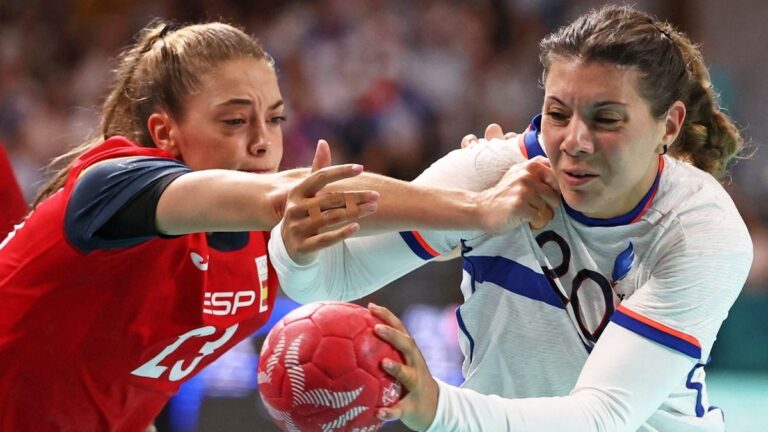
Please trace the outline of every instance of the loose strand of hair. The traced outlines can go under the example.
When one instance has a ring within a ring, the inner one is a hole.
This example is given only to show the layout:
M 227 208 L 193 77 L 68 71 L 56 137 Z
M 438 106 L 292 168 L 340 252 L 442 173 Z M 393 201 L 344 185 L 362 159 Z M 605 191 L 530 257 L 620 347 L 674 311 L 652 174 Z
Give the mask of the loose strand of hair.
M 100 124 L 101 134 L 88 139 L 83 143 L 52 159 L 46 167 L 46 172 L 55 172 L 50 180 L 45 183 L 39 190 L 34 199 L 32 208 L 36 208 L 42 201 L 53 194 L 63 186 L 75 160 L 84 153 L 98 145 L 106 139 L 118 133 L 128 132 L 112 126 L 118 111 L 127 109 L 123 116 L 130 115 L 130 105 L 132 101 L 128 91 L 136 71 L 143 56 L 155 42 L 163 24 L 159 21 L 148 26 L 146 30 L 138 35 L 136 42 L 117 56 L 122 59 L 115 73 L 115 85 L 103 104 L 103 111 Z

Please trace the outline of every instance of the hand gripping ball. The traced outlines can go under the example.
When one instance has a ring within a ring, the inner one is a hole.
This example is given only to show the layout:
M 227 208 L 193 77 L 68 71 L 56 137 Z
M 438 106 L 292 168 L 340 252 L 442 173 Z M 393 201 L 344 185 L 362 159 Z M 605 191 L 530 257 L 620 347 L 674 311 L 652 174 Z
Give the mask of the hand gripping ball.
M 287 315 L 269 332 L 261 351 L 258 370 L 259 390 L 263 401 L 275 423 L 284 431 L 365 432 L 378 430 L 383 423 L 375 416 L 377 407 L 394 405 L 400 399 L 402 392 L 401 385 L 381 369 L 381 360 L 386 357 L 403 362 L 402 357 L 398 351 L 374 334 L 373 326 L 381 321 L 360 305 L 342 302 L 317 302 L 300 307 Z

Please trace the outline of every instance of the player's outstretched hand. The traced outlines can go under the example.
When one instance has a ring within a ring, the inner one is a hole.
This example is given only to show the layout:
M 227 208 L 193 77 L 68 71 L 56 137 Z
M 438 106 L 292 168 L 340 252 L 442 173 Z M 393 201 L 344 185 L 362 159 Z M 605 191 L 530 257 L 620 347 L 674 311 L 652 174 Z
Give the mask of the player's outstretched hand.
M 486 232 L 494 234 L 500 234 L 508 232 L 516 227 L 522 222 L 528 222 L 534 230 L 542 228 L 554 217 L 554 209 L 560 205 L 560 197 L 558 184 L 554 176 L 548 159 L 541 157 L 536 157 L 527 161 L 513 165 L 496 185 L 479 193 L 479 200 L 482 209 L 481 224 Z
M 368 307 L 372 314 L 384 321 L 388 325 L 378 324 L 373 328 L 377 335 L 400 351 L 405 359 L 405 365 L 394 359 L 386 358 L 382 360 L 382 366 L 384 370 L 398 380 L 407 390 L 406 395 L 396 404 L 390 407 L 379 407 L 377 414 L 378 418 L 385 421 L 399 420 L 412 430 L 425 431 L 431 424 L 436 416 L 439 389 L 437 383 L 430 373 L 422 354 L 403 324 L 393 313 L 386 308 L 371 303 Z
M 323 190 L 325 186 L 336 181 L 356 176 L 363 172 L 363 166 L 354 164 L 331 166 L 330 150 L 327 141 L 319 140 L 311 174 L 288 193 L 281 233 L 288 254 L 297 264 L 309 264 L 315 259 L 317 251 L 349 237 L 360 229 L 357 220 L 374 213 L 377 209 L 379 194 L 375 191 L 340 191 L 328 192 Z

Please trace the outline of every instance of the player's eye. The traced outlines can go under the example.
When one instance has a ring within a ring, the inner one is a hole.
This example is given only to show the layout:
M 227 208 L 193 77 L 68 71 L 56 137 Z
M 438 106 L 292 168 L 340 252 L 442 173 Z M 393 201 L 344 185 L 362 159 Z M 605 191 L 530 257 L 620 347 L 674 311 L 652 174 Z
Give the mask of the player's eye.
M 565 114 L 561 112 L 557 111 L 548 111 L 544 114 L 548 117 L 553 121 L 559 123 L 560 123 L 564 122 L 568 120 L 568 116 Z
M 274 116 L 269 119 L 269 123 L 276 124 L 280 124 L 284 123 L 287 119 L 287 118 L 288 117 L 280 115 L 282 116 Z
M 224 123 L 231 126 L 236 126 L 241 125 L 246 123 L 247 122 L 243 119 L 239 118 L 235 119 L 231 119 L 223 120 Z
M 607 113 L 602 113 L 593 117 L 593 123 L 598 127 L 610 128 L 614 128 L 618 127 L 623 120 L 623 117 L 617 114 Z

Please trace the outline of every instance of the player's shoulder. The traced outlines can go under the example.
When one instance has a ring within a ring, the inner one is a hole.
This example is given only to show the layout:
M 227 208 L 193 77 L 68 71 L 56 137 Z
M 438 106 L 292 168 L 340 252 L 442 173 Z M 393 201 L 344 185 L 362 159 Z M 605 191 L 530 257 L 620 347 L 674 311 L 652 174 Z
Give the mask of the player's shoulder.
M 688 163 L 667 157 L 660 187 L 660 196 L 654 206 L 657 211 L 666 214 L 681 231 L 687 242 L 718 243 L 718 239 L 729 242 L 733 249 L 751 249 L 751 240 L 745 224 L 733 200 L 723 186 L 712 175 L 697 168 Z
M 164 150 L 153 147 L 143 147 L 124 137 L 119 136 L 115 136 L 107 139 L 80 155 L 75 161 L 70 175 L 78 178 L 83 171 L 95 165 L 108 160 L 121 159 L 126 159 L 138 157 L 152 157 L 173 159 L 172 154 Z
M 715 212 L 738 213 L 735 204 L 726 190 L 713 176 L 686 162 L 669 157 L 665 157 L 663 171 L 659 188 L 659 195 L 655 201 L 655 208 L 659 211 L 666 212 L 674 212 L 680 214 L 694 214 L 700 212 Z

